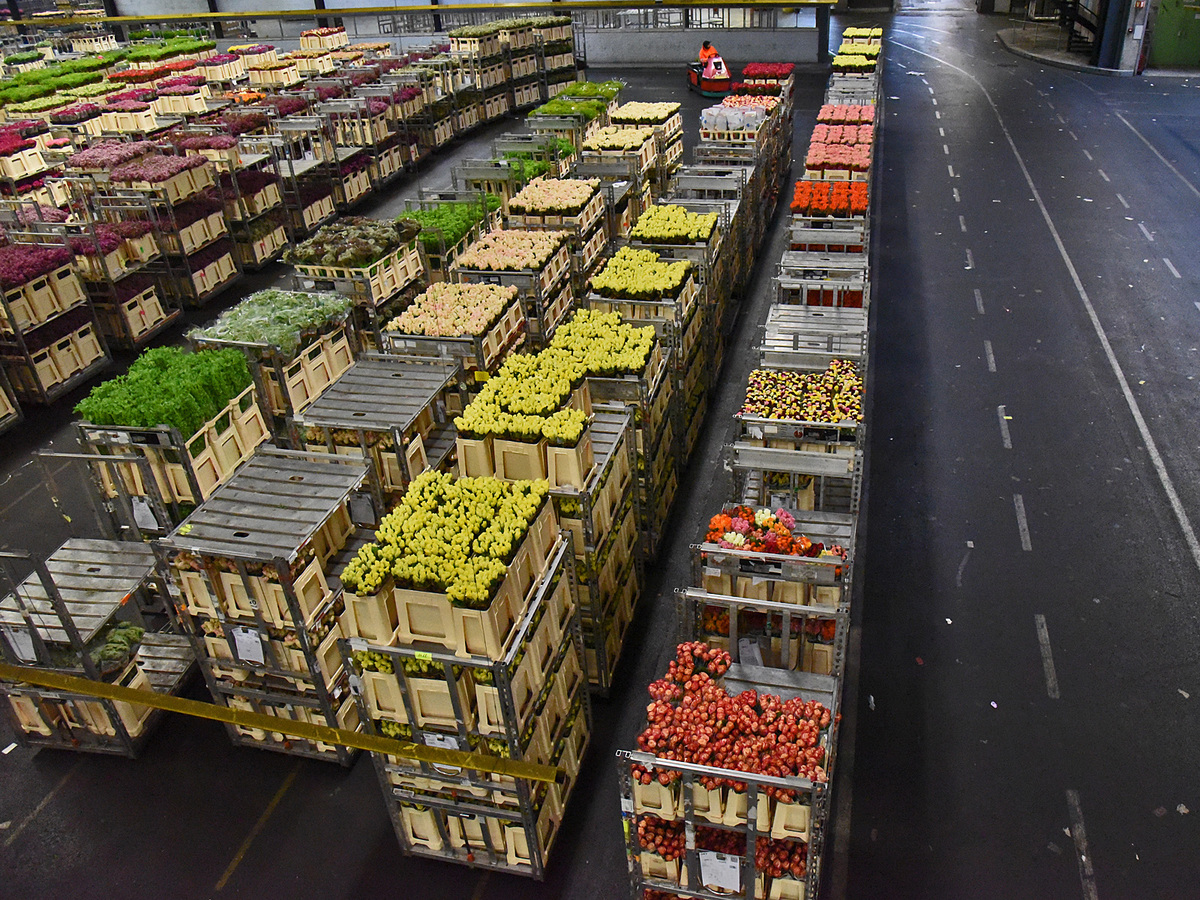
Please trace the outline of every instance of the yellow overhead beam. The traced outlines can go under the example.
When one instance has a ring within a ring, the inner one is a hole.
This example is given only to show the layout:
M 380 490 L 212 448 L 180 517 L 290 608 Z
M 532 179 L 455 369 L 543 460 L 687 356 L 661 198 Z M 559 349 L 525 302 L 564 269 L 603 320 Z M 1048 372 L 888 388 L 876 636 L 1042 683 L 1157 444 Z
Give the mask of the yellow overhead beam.
M 272 716 L 164 694 L 80 678 L 53 671 L 0 662 L 0 679 L 18 683 L 23 682 L 68 693 L 126 702 L 245 727 L 280 733 L 312 741 L 391 755 L 428 764 L 474 770 L 533 781 L 554 782 L 561 770 L 556 767 L 455 750 L 425 746 L 389 738 Z
M 118 24 L 148 22 L 225 21 L 231 20 L 335 18 L 341 16 L 427 14 L 456 14 L 462 12 L 488 12 L 507 15 L 515 12 L 564 14 L 577 11 L 616 9 L 627 10 L 674 8 L 713 8 L 711 0 L 664 0 L 660 2 L 621 2 L 617 0 L 589 0 L 575 2 L 551 2 L 513 3 L 473 3 L 449 6 L 416 5 L 360 7 L 339 9 L 231 11 L 223 12 L 168 13 L 151 15 L 103 17 L 93 16 L 52 16 L 2 21 L 4 25 L 19 26 L 72 25 L 106 23 Z M 749 2 L 717 4 L 723 7 L 785 8 L 834 6 L 838 0 L 753 0 Z

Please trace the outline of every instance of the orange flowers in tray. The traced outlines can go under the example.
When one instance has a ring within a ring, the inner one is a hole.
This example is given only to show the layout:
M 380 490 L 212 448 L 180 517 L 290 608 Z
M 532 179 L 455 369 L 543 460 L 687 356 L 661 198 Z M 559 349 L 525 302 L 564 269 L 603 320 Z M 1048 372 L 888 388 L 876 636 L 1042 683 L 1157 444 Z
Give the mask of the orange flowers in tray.
M 801 180 L 796 183 L 791 208 L 793 212 L 800 215 L 846 217 L 866 215 L 869 199 L 867 182 L 862 182 Z

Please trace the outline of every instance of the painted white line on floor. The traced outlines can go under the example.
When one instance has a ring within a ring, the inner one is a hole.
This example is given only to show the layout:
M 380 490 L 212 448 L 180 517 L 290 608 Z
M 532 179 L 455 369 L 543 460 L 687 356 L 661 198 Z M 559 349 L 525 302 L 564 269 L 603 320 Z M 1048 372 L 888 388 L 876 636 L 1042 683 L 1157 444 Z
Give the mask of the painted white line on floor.
M 1116 196 L 1119 201 L 1125 209 L 1129 209 L 1130 205 L 1120 193 L 1117 193 Z
M 12 845 L 25 829 L 40 813 L 66 784 L 78 770 L 82 763 L 82 758 L 70 768 L 36 806 L 5 839 L 4 846 L 6 848 Z
M 935 107 L 937 104 L 937 99 L 935 98 L 933 98 L 931 102 Z
M 1047 100 L 1047 105 L 1051 111 L 1055 111 L 1055 107 L 1053 103 Z
M 1012 443 L 1010 430 L 1008 424 L 1009 417 L 1006 414 L 1006 406 L 1000 405 L 997 409 L 999 423 L 1004 449 L 1012 450 Z
M 1060 692 L 1053 660 L 1046 621 L 1043 614 L 1035 614 L 1035 623 L 1042 660 L 1048 695 L 1050 699 L 1060 699 Z
M 960 215 L 959 218 L 960 228 L 961 232 L 966 233 L 967 229 L 964 216 Z
M 1178 279 L 1182 277 L 1179 272 L 1172 263 L 1169 258 L 1164 257 L 1163 261 L 1174 277 Z
M 968 549 L 966 551 L 961 561 L 956 574 L 956 587 L 961 588 L 962 586 L 962 577 L 973 547 L 973 542 L 967 542 Z
M 1155 240 L 1153 236 L 1145 226 L 1143 223 L 1138 223 L 1138 226 L 1148 241 L 1153 242 Z
M 949 155 L 949 149 L 947 144 L 943 144 L 943 150 L 945 155 Z
M 1014 507 L 1016 514 L 1022 549 L 1027 552 L 1032 550 L 1030 535 L 1023 498 L 1021 494 L 1013 494 Z
M 981 315 L 985 315 L 984 305 L 980 289 L 974 289 L 974 296 L 978 312 Z
M 939 127 L 939 136 L 941 137 L 945 137 L 945 133 L 943 128 Z
M 975 268 L 975 265 L 972 252 L 969 248 L 966 251 L 966 269 L 970 270 Z
M 1069 130 L 1068 129 L 1068 133 L 1073 140 L 1078 141 L 1078 138 L 1073 131 Z
M 985 355 L 989 372 L 996 373 L 996 363 L 991 341 L 986 339 L 984 342 Z
M 1087 842 L 1079 795 L 1076 790 L 1068 790 L 1066 794 L 1070 815 L 1072 836 L 1075 844 L 1084 896 L 1085 900 L 1098 900 L 1098 893 L 1094 875 L 1094 871 Z
M 1200 311 L 1200 301 L 1196 301 L 1195 304 L 1196 308 L 1197 306 L 1198 311 Z
M 1032 195 L 1075 288 L 1140 434 L 1148 455 L 1157 474 L 1196 566 L 1200 570 L 1200 543 L 1162 457 L 1104 328 L 1040 193 L 998 107 L 987 88 L 972 73 L 945 60 L 893 40 L 893 44 L 935 61 L 959 73 L 976 84 L 989 104 Z
M 935 111 L 935 115 L 937 119 L 941 120 L 941 115 L 940 111 Z
M 1097 169 L 1098 173 L 1105 182 L 1111 183 L 1111 179 L 1107 175 L 1102 169 Z
M 1160 151 L 1156 148 L 1135 128 L 1119 113 L 1115 113 L 1116 117 L 1122 121 L 1156 156 L 1179 180 L 1183 182 L 1196 197 L 1200 198 L 1200 189 L 1190 181 L 1170 162 L 1164 157 Z
M 961 202 L 961 198 L 959 192 L 957 188 L 953 188 L 953 195 L 955 202 Z
M 1056 114 L 1056 118 L 1059 123 L 1065 125 L 1066 123 L 1061 114 Z
M 1093 161 L 1093 158 L 1089 151 L 1085 149 L 1081 150 L 1085 156 L 1089 161 Z
M 931 85 L 930 87 L 929 85 L 928 90 L 931 95 L 934 93 L 934 90 Z
M 260 834 L 278 805 L 291 787 L 300 771 L 302 761 L 298 760 L 289 772 L 261 815 L 244 840 L 235 855 L 217 883 L 214 890 L 218 892 L 222 891 L 245 856 L 256 838 Z
M 13 750 L 17 748 L 18 744 L 14 742 L 8 745 L 2 752 L 5 756 L 10 754 Z

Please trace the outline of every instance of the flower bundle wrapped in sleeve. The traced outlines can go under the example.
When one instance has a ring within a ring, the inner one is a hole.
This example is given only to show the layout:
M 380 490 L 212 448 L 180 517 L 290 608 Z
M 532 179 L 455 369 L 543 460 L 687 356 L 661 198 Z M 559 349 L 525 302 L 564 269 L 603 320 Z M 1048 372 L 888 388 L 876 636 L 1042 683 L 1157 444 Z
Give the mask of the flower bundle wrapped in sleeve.
M 338 576 L 347 591 L 365 595 L 377 593 L 389 577 L 406 589 L 445 593 L 454 607 L 487 608 L 507 575 L 508 565 L 546 501 L 549 487 L 545 481 L 505 482 L 492 478 L 456 478 L 429 470 L 415 478 L 395 508 L 381 520 L 374 543 L 363 547 Z
M 863 382 L 856 365 L 852 361 L 832 360 L 824 372 L 805 372 L 759 369 L 750 373 L 745 401 L 739 415 L 762 418 L 835 425 L 862 421 Z
M 431 285 L 403 312 L 386 325 L 386 330 L 407 334 L 435 337 L 450 337 L 480 335 L 488 330 L 517 297 L 517 287 L 482 284 L 435 283 Z

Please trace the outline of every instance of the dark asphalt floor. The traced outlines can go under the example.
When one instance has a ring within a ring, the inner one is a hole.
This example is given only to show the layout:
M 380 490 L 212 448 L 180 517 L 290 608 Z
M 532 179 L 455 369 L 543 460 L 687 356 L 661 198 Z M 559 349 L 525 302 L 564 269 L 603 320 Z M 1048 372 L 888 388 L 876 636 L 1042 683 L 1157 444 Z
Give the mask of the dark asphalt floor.
M 1200 562 L 1182 527 L 1199 508 L 1195 375 L 1200 367 L 1200 260 L 1195 252 L 1200 196 L 1198 81 L 1102 78 L 1051 70 L 1005 53 L 993 39 L 1002 19 L 942 10 L 879 19 L 888 29 L 876 181 L 871 440 L 855 619 L 862 660 L 845 698 L 857 739 L 842 746 L 834 801 L 851 808 L 832 864 L 833 893 L 851 898 L 1188 898 L 1200 895 L 1195 702 L 1200 702 L 1195 609 Z M 716 464 L 770 298 L 770 275 L 784 242 L 782 208 L 761 259 L 661 561 L 652 570 L 610 701 L 596 702 L 596 736 L 544 885 L 401 856 L 368 759 L 350 769 L 230 746 L 219 725 L 169 717 L 137 761 L 18 749 L 0 757 L 0 897 L 265 897 L 591 898 L 627 896 L 612 753 L 633 742 L 647 684 L 662 668 L 673 642 L 673 590 L 689 579 L 688 545 L 729 489 Z M 40 412 L 0 442 L 0 544 L 48 553 L 72 532 L 90 534 L 85 493 L 70 469 L 56 474 L 72 526 L 56 517 L 31 452 L 69 448 L 70 401 Z M 700 103 L 671 72 L 628 72 L 627 99 L 684 101 L 689 148 Z M 419 188 L 449 185 L 451 158 L 444 157 L 361 214 L 394 215 Z M 800 158 L 825 88 L 823 76 L 800 82 L 795 142 Z M 471 157 L 512 122 L 489 128 L 455 154 Z M 246 292 L 283 277 L 281 266 L 246 282 Z M 1023 549 L 1017 497 L 1024 508 L 1029 550 Z

